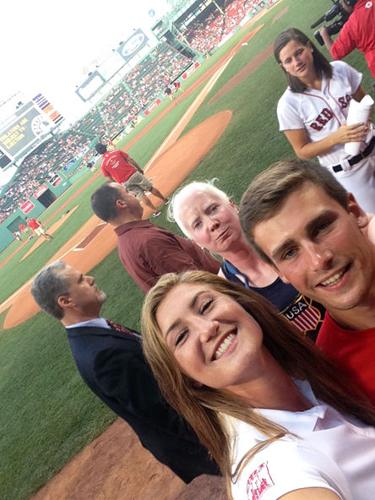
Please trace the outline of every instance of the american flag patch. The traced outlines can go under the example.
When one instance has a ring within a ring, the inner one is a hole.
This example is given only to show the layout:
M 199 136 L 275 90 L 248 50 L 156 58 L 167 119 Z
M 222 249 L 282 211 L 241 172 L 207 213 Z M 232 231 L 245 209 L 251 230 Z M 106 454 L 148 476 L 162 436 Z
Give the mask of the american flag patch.
M 318 325 L 322 322 L 324 313 L 308 298 L 300 294 L 292 304 L 282 311 L 283 316 L 291 322 L 292 322 L 297 329 L 305 333 L 309 331 L 313 331 L 317 329 Z
M 247 488 L 246 486 L 247 498 L 249 500 L 259 500 L 264 492 L 270 487 L 274 485 L 272 478 L 268 469 L 267 462 L 265 462 L 258 466 L 250 475 L 247 481 Z

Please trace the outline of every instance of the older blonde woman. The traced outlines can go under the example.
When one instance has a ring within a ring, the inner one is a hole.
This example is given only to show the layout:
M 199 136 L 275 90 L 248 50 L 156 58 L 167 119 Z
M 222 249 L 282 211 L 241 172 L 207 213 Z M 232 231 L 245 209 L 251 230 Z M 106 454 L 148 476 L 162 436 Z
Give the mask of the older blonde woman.
M 169 208 L 169 217 L 176 222 L 185 235 L 203 248 L 219 255 L 224 259 L 219 274 L 230 281 L 241 285 L 258 293 L 267 299 L 290 321 L 302 332 L 315 339 L 324 315 L 324 309 L 321 305 L 302 295 L 291 285 L 282 281 L 275 269 L 261 259 L 245 239 L 242 232 L 238 215 L 238 209 L 226 193 L 219 189 L 211 182 L 191 182 L 176 192 L 171 201 Z

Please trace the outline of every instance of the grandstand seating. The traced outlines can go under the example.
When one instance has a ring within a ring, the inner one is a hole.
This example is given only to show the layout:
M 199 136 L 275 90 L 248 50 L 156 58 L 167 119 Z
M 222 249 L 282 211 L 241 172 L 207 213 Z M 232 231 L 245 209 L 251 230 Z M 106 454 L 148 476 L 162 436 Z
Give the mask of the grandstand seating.
M 85 166 L 93 154 L 90 145 L 96 140 L 108 140 L 117 135 L 128 125 L 136 120 L 138 115 L 160 96 L 164 94 L 165 88 L 178 77 L 192 63 L 189 59 L 164 42 L 161 42 L 141 61 L 125 75 L 122 81 L 112 88 L 105 98 L 78 121 L 66 132 L 47 141 L 24 159 L 15 176 L 15 181 L 3 194 L 0 200 L 0 223 L 14 211 L 21 202 L 27 200 L 45 180 L 51 172 L 59 171 L 74 159 L 83 158 L 82 166 Z M 234 30 L 246 15 L 254 14 L 265 6 L 264 0 L 233 0 L 229 2 L 221 0 L 224 16 L 212 3 L 188 25 L 183 34 L 182 41 L 188 41 L 192 48 L 201 53 L 205 54 L 218 46 L 223 39 Z
M 87 160 L 93 155 L 89 149 L 90 143 L 94 140 L 102 139 L 107 140 L 117 135 L 130 123 L 134 121 L 144 108 L 150 105 L 155 98 L 162 95 L 167 84 L 177 78 L 182 71 L 191 64 L 191 60 L 176 51 L 165 43 L 161 43 L 150 52 L 147 57 L 134 67 L 119 84 L 112 88 L 108 95 L 65 133 L 47 141 L 24 159 L 13 180 L 15 182 L 5 191 L 0 201 L 0 223 L 13 212 L 20 203 L 28 199 L 51 173 L 63 169 L 72 159 L 81 158 Z
M 265 0 L 233 0 L 228 3 L 223 2 L 222 9 L 223 13 L 212 3 L 199 15 L 191 22 L 185 31 L 182 32 L 183 36 L 195 50 L 203 54 L 208 53 L 218 46 L 220 42 L 236 29 L 245 16 L 256 14 L 265 4 Z

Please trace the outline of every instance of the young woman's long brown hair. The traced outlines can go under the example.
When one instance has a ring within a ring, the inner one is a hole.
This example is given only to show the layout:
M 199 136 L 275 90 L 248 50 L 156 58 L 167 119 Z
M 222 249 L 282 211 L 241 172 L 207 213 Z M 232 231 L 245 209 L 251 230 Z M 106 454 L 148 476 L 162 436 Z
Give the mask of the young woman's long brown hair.
M 156 314 L 159 306 L 169 291 L 179 284 L 203 284 L 217 292 L 230 296 L 242 306 L 262 327 L 264 344 L 273 357 L 290 376 L 299 379 L 306 379 L 311 385 L 316 396 L 341 412 L 353 415 L 368 424 L 375 425 L 375 412 L 362 396 L 350 391 L 348 384 L 337 370 L 308 339 L 304 338 L 287 320 L 280 316 L 270 303 L 259 295 L 209 273 L 198 271 L 193 271 L 180 274 L 165 274 L 146 296 L 142 312 L 142 327 L 144 352 L 163 394 L 167 400 L 191 425 L 201 441 L 208 449 L 227 480 L 228 493 L 230 496 L 230 481 L 232 477 L 230 455 L 230 440 L 221 417 L 222 413 L 247 422 L 269 438 L 255 448 L 245 457 L 246 461 L 260 449 L 286 434 L 287 430 L 253 411 L 248 404 L 224 390 L 199 386 L 189 377 L 182 373 L 173 355 L 165 342 L 156 319 Z
M 308 88 L 298 77 L 288 74 L 281 64 L 280 55 L 281 50 L 291 41 L 299 42 L 301 45 L 311 47 L 313 51 L 313 63 L 317 76 L 321 78 L 324 76 L 328 79 L 332 78 L 332 68 L 329 62 L 326 58 L 317 48 L 309 38 L 302 32 L 296 28 L 289 28 L 278 35 L 274 43 L 274 56 L 277 62 L 282 68 L 287 78 L 290 89 L 294 92 L 299 93 L 303 92 Z

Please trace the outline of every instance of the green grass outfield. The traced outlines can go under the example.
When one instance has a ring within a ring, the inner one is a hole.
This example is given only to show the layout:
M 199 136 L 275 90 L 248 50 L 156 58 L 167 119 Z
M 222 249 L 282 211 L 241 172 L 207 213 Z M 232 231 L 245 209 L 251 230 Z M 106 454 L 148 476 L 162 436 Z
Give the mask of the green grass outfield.
M 58 471 L 66 462 L 110 424 L 116 418 L 83 384 L 74 366 L 63 329 L 56 321 L 40 313 L 18 327 L 0 332 L 0 398 L 1 402 L 0 423 L 0 498 L 4 500 L 26 499 Z M 284 75 L 271 57 L 252 74 L 231 91 L 211 105 L 210 98 L 259 52 L 271 44 L 278 33 L 289 26 L 296 26 L 310 34 L 309 26 L 332 5 L 328 0 L 283 0 L 255 24 L 266 24 L 232 60 L 189 125 L 187 131 L 209 116 L 221 110 L 229 109 L 233 110 L 233 118 L 220 140 L 188 180 L 219 177 L 218 185 L 238 200 L 254 175 L 272 162 L 293 155 L 289 145 L 277 129 L 276 103 L 286 86 Z M 89 195 L 103 180 L 99 179 L 67 207 L 80 206 L 56 233 L 53 241 L 45 243 L 21 264 L 19 260 L 32 243 L 28 244 L 0 270 L 0 302 L 35 273 L 56 251 L 90 216 Z M 122 322 L 133 328 L 138 328 L 142 294 L 128 278 L 114 251 L 92 271 L 98 282 L 110 298 L 104 307 L 103 315 Z M 143 165 L 149 159 L 185 111 L 196 95 L 197 89 L 167 115 L 152 131 L 128 151 Z M 253 29 L 253 24 L 243 29 L 201 67 L 185 85 L 190 85 L 247 32 Z M 355 53 L 346 60 L 365 73 L 364 87 L 369 89 L 370 77 L 363 58 Z M 44 220 L 89 177 L 89 173 L 83 177 L 42 216 Z M 169 101 L 144 121 L 133 134 L 138 133 Z M 157 223 L 177 231 L 162 215 Z M 289 12 L 272 23 L 276 15 L 287 7 Z M 9 249 L 0 259 L 0 263 L 13 250 Z M 4 317 L 3 313 L 0 317 L 1 325 Z

